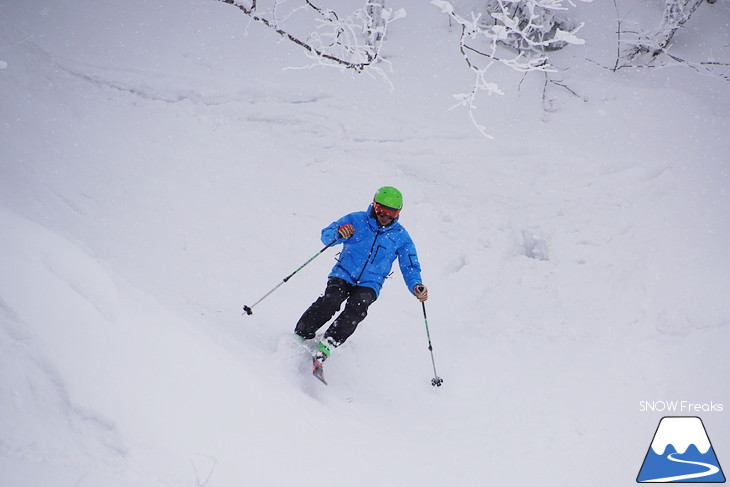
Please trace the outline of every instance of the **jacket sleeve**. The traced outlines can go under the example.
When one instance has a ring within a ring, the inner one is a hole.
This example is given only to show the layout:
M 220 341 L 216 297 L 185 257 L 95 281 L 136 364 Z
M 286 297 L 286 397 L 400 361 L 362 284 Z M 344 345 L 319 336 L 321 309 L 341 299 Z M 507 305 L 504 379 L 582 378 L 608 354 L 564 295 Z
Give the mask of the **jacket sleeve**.
M 339 237 L 338 228 L 342 225 L 350 223 L 350 224 L 354 223 L 354 219 L 352 218 L 351 214 L 348 214 L 324 228 L 321 233 L 321 241 L 326 245 L 330 244 Z M 337 243 L 340 243 L 344 240 L 342 239 Z
M 418 258 L 415 246 L 410 236 L 406 232 L 406 237 L 403 245 L 399 248 L 398 253 L 399 264 L 404 280 L 409 291 L 414 295 L 414 287 L 418 284 L 422 283 L 421 272 L 421 267 Z

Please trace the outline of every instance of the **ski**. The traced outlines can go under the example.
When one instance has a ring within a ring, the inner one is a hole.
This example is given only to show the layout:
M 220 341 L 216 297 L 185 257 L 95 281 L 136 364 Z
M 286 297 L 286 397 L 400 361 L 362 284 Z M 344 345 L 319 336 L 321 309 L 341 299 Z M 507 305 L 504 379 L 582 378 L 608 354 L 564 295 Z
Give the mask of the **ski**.
M 313 365 L 312 372 L 314 376 L 324 384 L 327 385 L 327 383 L 324 377 L 323 364 L 319 361 L 318 361 L 316 357 L 312 357 Z

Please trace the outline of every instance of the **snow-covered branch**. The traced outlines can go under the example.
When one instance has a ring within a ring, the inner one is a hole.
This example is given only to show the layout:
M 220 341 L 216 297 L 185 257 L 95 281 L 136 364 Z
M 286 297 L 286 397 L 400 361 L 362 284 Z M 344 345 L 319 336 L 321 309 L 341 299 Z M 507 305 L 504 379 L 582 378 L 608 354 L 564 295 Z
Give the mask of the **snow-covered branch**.
M 351 14 L 343 17 L 334 10 L 320 7 L 311 0 L 305 0 L 296 7 L 287 7 L 287 12 L 283 17 L 281 11 L 285 2 L 273 0 L 266 11 L 262 11 L 260 3 L 255 0 L 214 0 L 234 6 L 253 20 L 271 29 L 282 37 L 303 48 L 307 56 L 315 65 L 336 66 L 358 72 L 362 72 L 381 61 L 381 49 L 390 23 L 405 16 L 405 11 L 384 8 L 384 0 L 366 1 L 365 5 Z M 302 35 L 293 34 L 287 25 L 288 18 L 296 13 L 300 13 L 304 8 L 315 14 L 313 31 Z
M 633 65 L 646 65 L 652 62 L 658 56 L 666 50 L 675 34 L 690 18 L 696 10 L 705 0 L 666 0 L 662 21 L 656 29 L 642 34 L 635 40 L 630 42 L 631 46 L 622 56 L 619 67 L 625 67 Z
M 497 63 L 519 72 L 550 72 L 555 71 L 548 58 L 549 51 L 561 48 L 569 44 L 584 44 L 577 34 L 584 24 L 573 25 L 555 12 L 567 9 L 563 0 L 488 0 L 486 11 L 478 13 L 471 12 L 467 17 L 459 14 L 451 3 L 445 0 L 431 0 L 431 4 L 437 7 L 461 28 L 459 50 L 467 66 L 474 74 L 474 82 L 469 92 L 454 95 L 458 102 L 453 108 L 465 106 L 475 127 L 484 135 L 491 138 L 484 126 L 477 122 L 475 113 L 477 96 L 483 91 L 489 95 L 504 94 L 497 84 L 487 78 L 487 72 Z M 579 0 L 587 3 L 593 0 Z M 570 5 L 575 5 L 569 0 Z
M 671 44 L 676 32 L 683 28 L 695 12 L 705 0 L 666 0 L 661 21 L 658 27 L 650 31 L 638 32 L 630 32 L 623 29 L 620 19 L 617 32 L 618 38 L 618 53 L 613 71 L 623 68 L 657 68 L 680 65 L 687 67 L 700 73 L 718 77 L 726 81 L 730 81 L 730 76 L 727 69 L 730 63 L 711 60 L 697 62 L 685 59 L 671 52 Z M 619 19 L 618 4 L 614 1 Z M 713 0 L 707 0 L 707 4 L 715 4 Z M 663 55 L 667 59 L 660 59 Z

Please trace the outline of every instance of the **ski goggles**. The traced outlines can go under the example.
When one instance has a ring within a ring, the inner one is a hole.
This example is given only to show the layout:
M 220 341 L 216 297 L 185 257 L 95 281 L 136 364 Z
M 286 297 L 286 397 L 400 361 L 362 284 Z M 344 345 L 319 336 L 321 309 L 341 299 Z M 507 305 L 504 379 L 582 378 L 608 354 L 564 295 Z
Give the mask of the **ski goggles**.
M 383 217 L 387 217 L 393 220 L 397 218 L 401 210 L 385 206 L 378 203 L 373 203 L 373 208 L 375 213 L 379 216 Z

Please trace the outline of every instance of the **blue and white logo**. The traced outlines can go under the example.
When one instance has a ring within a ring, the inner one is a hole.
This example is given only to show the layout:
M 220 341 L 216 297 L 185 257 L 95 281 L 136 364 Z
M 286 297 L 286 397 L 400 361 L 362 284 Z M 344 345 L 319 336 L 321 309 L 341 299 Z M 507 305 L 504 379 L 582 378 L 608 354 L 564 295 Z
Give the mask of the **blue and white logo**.
M 700 483 L 722 483 L 726 480 L 706 431 L 704 425 L 699 417 L 664 417 L 660 421 L 637 478 L 637 482 L 641 483 L 650 482 L 656 483 L 677 482 Z

